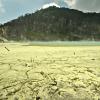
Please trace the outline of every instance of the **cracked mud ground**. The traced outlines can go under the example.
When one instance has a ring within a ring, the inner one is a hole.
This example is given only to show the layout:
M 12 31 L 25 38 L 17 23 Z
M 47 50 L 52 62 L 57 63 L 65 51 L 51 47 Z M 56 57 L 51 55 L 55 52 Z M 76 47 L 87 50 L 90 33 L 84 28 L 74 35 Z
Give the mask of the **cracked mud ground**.
M 0 44 L 0 100 L 100 100 L 100 47 L 98 46 L 71 46 L 61 47 L 35 46 L 26 46 L 22 44 L 13 44 L 9 43 L 11 44 Z M 6 46 L 11 51 L 7 51 L 4 47 Z

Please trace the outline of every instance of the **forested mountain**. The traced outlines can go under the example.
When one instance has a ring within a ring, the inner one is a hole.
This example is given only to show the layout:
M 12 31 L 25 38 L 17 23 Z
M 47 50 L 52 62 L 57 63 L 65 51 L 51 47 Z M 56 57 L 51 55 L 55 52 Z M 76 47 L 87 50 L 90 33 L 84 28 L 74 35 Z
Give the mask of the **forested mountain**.
M 34 13 L 30 14 L 26 14 L 25 16 L 21 16 L 18 18 L 9 22 L 5 23 L 4 25 L 0 25 L 0 37 L 2 37 L 8 40 L 17 40 L 15 41 L 24 40 L 33 40 L 31 41 L 38 40 L 36 41 L 41 40 L 45 41 L 56 40 L 68 40 L 72 41 L 77 40 L 100 40 L 100 13 L 83 13 L 83 12 L 72 9 L 64 8 L 50 7 L 48 8 L 39 10 Z

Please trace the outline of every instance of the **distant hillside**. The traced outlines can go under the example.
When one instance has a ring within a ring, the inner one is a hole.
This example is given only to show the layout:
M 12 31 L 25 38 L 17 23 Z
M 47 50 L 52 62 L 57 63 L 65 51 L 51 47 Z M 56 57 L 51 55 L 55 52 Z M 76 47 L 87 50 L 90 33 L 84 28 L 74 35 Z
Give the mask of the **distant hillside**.
M 71 9 L 66 8 L 48 7 L 50 8 L 42 9 L 34 13 L 30 14 L 26 14 L 25 16 L 21 16 L 17 19 L 11 21 L 0 26 L 0 37 L 6 38 L 8 40 L 15 40 L 17 41 L 22 40 L 41 40 L 45 41 L 54 40 L 68 40 L 72 41 L 77 40 L 100 40 L 100 13 L 83 13 L 83 12 Z

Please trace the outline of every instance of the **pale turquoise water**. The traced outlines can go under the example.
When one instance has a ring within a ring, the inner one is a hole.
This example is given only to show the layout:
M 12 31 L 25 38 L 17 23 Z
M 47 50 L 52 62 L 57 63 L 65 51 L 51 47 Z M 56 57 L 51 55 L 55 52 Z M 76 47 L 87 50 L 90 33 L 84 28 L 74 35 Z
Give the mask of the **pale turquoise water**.
M 39 41 L 35 41 L 33 42 L 29 42 L 29 45 L 33 45 L 44 46 L 100 46 L 100 41 L 52 41 L 46 42 L 48 41 L 44 42 Z

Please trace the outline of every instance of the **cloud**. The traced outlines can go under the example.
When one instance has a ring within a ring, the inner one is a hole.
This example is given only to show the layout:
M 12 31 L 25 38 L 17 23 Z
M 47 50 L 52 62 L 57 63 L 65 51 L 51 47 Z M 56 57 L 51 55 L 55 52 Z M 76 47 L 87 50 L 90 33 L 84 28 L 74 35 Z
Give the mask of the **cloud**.
M 68 6 L 68 7 L 72 8 L 76 3 L 76 0 L 64 0 L 64 1 Z
M 64 1 L 68 6 L 69 7 L 75 9 L 76 9 L 87 12 L 100 12 L 100 0 L 64 0 Z
M 65 3 L 69 8 L 76 9 L 87 12 L 91 11 L 92 12 L 100 12 L 100 0 L 53 0 L 58 3 L 59 2 L 60 4 L 61 1 Z
M 0 1 L 0 15 L 6 12 L 5 11 L 5 10 L 1 0 Z
M 73 7 L 73 8 L 78 9 L 84 11 L 89 11 L 96 12 L 100 12 L 100 0 L 75 0 L 76 2 L 74 6 Z

